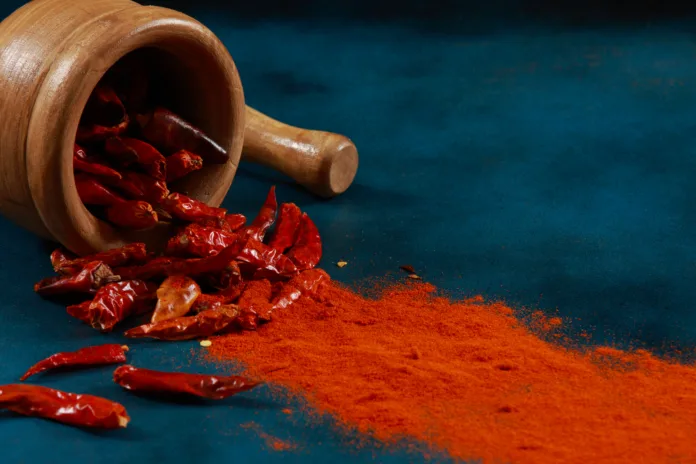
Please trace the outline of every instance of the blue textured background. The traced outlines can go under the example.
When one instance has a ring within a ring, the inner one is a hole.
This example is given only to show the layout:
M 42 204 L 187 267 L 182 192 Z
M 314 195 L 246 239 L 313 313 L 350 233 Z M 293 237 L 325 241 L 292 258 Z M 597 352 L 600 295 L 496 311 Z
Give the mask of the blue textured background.
M 314 217 L 325 239 L 324 265 L 336 279 L 346 281 L 398 271 L 398 264 L 412 263 L 426 279 L 452 291 L 495 297 L 575 318 L 573 330 L 591 330 L 595 341 L 646 347 L 662 352 L 677 348 L 690 352 L 696 344 L 696 298 L 694 150 L 696 40 L 677 2 L 650 9 L 643 3 L 624 9 L 621 1 L 601 2 L 490 1 L 479 4 L 452 1 L 391 3 L 383 1 L 295 2 L 288 8 L 279 0 L 228 6 L 202 1 L 158 2 L 185 11 L 208 25 L 226 43 L 240 70 L 249 105 L 292 124 L 348 134 L 360 148 L 361 166 L 354 186 L 343 196 L 328 202 L 314 199 L 283 179 L 256 168 L 241 169 L 224 205 L 252 216 L 272 182 L 277 182 L 280 200 L 297 202 Z M 134 420 L 126 431 L 97 433 L 0 413 L 1 462 L 266 462 L 286 459 L 292 462 L 419 461 L 419 454 L 377 449 L 351 450 L 347 435 L 331 427 L 330 421 L 280 412 L 289 403 L 273 397 L 263 388 L 224 402 L 172 405 L 128 395 L 110 381 L 111 368 L 42 376 L 42 385 L 103 395 L 125 404 Z M 51 353 L 109 340 L 69 317 L 61 306 L 44 301 L 32 293 L 32 283 L 51 273 L 47 245 L 2 219 L 0 254 L 0 384 L 13 382 L 33 362 Z M 131 359 L 140 366 L 213 372 L 214 368 L 191 357 L 198 344 L 132 343 Z M 269 450 L 256 431 L 239 427 L 252 420 L 266 433 L 293 441 L 298 449 L 284 454 Z M 0 8 L 2 18 L 23 2 L 6 0 Z M 342 257 L 350 264 L 341 270 L 330 265 Z

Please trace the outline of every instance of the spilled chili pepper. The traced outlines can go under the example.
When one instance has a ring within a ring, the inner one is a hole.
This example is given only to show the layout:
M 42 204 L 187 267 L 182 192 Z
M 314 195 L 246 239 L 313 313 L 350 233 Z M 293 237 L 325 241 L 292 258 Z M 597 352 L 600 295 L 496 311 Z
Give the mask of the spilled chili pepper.
M 90 205 L 111 206 L 125 202 L 125 199 L 104 185 L 98 180 L 90 174 L 80 173 L 75 176 L 75 183 L 78 194 L 83 203 Z
M 320 236 L 316 226 L 306 213 L 302 213 L 300 228 L 298 234 L 297 240 L 287 253 L 287 257 L 296 265 L 299 270 L 304 270 L 314 268 L 320 261 L 322 254 L 322 245 Z
M 276 279 L 282 277 L 289 277 L 293 275 L 297 272 L 297 267 L 288 257 L 274 249 L 263 243 L 253 239 L 248 239 L 239 254 L 235 257 L 239 262 L 243 275 L 252 276 L 252 278 L 261 278 Z
M 151 338 L 170 341 L 186 340 L 213 335 L 234 326 L 237 321 L 239 312 L 237 307 L 233 305 L 223 305 L 199 312 L 193 316 L 185 316 L 139 326 L 126 331 L 124 335 L 129 338 Z
M 126 362 L 126 356 L 127 346 L 116 344 L 107 344 L 103 345 L 85 347 L 73 352 L 62 352 L 54 354 L 40 361 L 31 367 L 20 379 L 21 382 L 36 374 L 57 368 L 70 367 L 81 367 L 122 363 Z
M 187 150 L 180 150 L 166 158 L 167 168 L 167 181 L 171 182 L 179 179 L 194 171 L 199 170 L 203 167 L 203 161 L 201 157 Z
M 239 297 L 244 285 L 238 284 L 229 287 L 216 293 L 208 294 L 203 294 L 198 297 L 191 308 L 191 312 L 198 313 L 211 309 L 230 304 L 235 302 Z
M 116 428 L 125 428 L 130 420 L 125 408 L 120 404 L 104 398 L 90 395 L 66 392 L 36 385 L 18 384 L 0 385 L 0 409 L 8 410 L 22 415 L 40 417 L 79 427 L 90 427 L 111 429 Z
M 51 254 L 51 261 L 56 272 L 63 273 L 69 273 L 76 269 L 81 269 L 89 262 L 99 261 L 111 267 L 122 266 L 127 264 L 144 262 L 148 257 L 145 243 L 131 243 L 122 247 L 109 250 L 84 257 L 68 259 L 60 248 L 56 250 Z
M 106 212 L 108 220 L 117 226 L 136 230 L 149 228 L 155 225 L 158 221 L 157 214 L 149 203 L 142 201 L 134 200 L 130 200 L 115 204 L 109 207 Z
M 282 253 L 292 246 L 296 242 L 300 224 L 301 216 L 301 211 L 299 207 L 293 203 L 282 203 L 275 229 L 268 242 L 268 246 Z
M 255 219 L 252 222 L 244 231 L 247 237 L 262 242 L 267 231 L 274 224 L 277 208 L 277 202 L 275 192 L 275 186 L 272 186 L 268 194 L 265 202 Z
M 210 274 L 205 274 L 200 277 L 208 286 L 220 290 L 228 289 L 231 286 L 235 286 L 241 283 L 242 280 L 241 271 L 237 262 L 232 260 L 222 271 Z
M 195 220 L 194 223 L 204 227 L 208 227 L 226 232 L 234 232 L 242 228 L 246 222 L 246 217 L 241 214 L 226 214 L 224 218 L 214 217 L 216 218 L 206 217 L 200 218 Z
M 50 260 L 54 271 L 62 275 L 73 275 L 81 270 L 83 266 L 72 266 L 67 264 L 77 257 L 63 249 L 59 248 L 53 251 L 50 256 Z
M 223 164 L 228 161 L 229 155 L 226 151 L 203 132 L 169 110 L 159 107 L 152 112 L 137 116 L 136 119 L 141 128 L 142 135 L 151 143 L 161 148 L 166 152 L 171 153 L 184 149 L 197 154 L 202 157 L 204 161 L 216 164 Z
M 303 271 L 289 281 L 283 284 L 283 286 L 271 303 L 271 310 L 268 315 L 270 320 L 270 312 L 280 309 L 284 309 L 290 306 L 302 296 L 310 296 L 315 294 L 322 283 L 330 281 L 329 275 L 324 271 L 320 269 L 312 269 Z
M 126 166 L 136 164 L 140 166 L 152 177 L 159 180 L 166 180 L 166 161 L 163 155 L 151 145 L 135 138 L 114 136 L 107 139 L 104 147 L 107 154 L 116 161 Z
M 122 179 L 105 179 L 103 182 L 122 191 L 132 199 L 142 200 L 151 203 L 159 203 L 165 199 L 169 193 L 167 185 L 165 181 L 156 179 L 146 174 L 128 170 L 121 171 Z
M 124 320 L 131 315 L 137 314 L 144 310 L 151 308 L 151 303 L 154 299 L 156 294 L 156 287 L 143 281 L 137 280 L 127 280 L 106 285 L 98 290 L 93 300 L 70 306 L 67 309 L 68 314 L 90 325 L 94 328 L 106 332 L 111 331 L 115 325 Z
M 187 315 L 195 301 L 201 294 L 201 290 L 198 284 L 194 280 L 189 277 L 179 275 L 167 277 L 157 290 L 157 296 L 158 300 L 150 322 L 155 323 Z
M 114 381 L 125 389 L 136 392 L 165 393 L 189 395 L 210 399 L 220 400 L 251 389 L 263 383 L 239 376 L 224 376 L 171 372 L 165 372 L 139 368 L 129 365 L 125 365 L 116 369 L 114 373 Z
M 211 207 L 200 201 L 191 198 L 179 193 L 170 193 L 160 206 L 175 218 L 186 221 L 195 222 L 198 220 L 210 218 L 215 219 L 224 219 L 226 214 L 226 210 L 222 208 Z
M 168 241 L 165 253 L 172 256 L 191 256 L 204 257 L 216 254 L 225 248 L 235 243 L 238 239 L 238 235 L 209 227 L 205 227 L 194 223 L 187 226 Z
M 270 300 L 272 295 L 272 286 L 269 280 L 264 279 L 262 280 L 253 280 L 246 283 L 237 303 L 242 321 L 255 320 L 250 326 L 252 330 L 256 328 L 256 318 L 264 321 L 269 320 L 272 309 Z
M 92 293 L 104 285 L 121 279 L 119 276 L 114 274 L 111 268 L 102 262 L 98 261 L 94 261 L 86 264 L 81 271 L 73 275 L 52 277 L 44 279 L 34 285 L 35 292 L 44 297 L 49 296 L 62 295 L 76 293 Z

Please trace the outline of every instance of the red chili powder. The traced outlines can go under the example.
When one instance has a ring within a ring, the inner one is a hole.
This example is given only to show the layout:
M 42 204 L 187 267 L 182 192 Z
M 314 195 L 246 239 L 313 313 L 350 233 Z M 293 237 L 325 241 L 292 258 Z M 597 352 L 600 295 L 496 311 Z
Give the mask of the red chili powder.
M 250 422 L 239 425 L 243 428 L 254 430 L 265 442 L 267 446 L 271 449 L 275 451 L 287 451 L 292 450 L 297 447 L 293 444 L 276 437 L 270 435 L 262 431 L 261 427 L 254 422 Z
M 501 303 L 486 303 L 480 298 L 457 303 L 433 295 L 434 287 L 421 283 L 386 289 L 377 299 L 368 299 L 334 283 L 324 286 L 316 300 L 303 297 L 292 306 L 272 316 L 274 320 L 255 331 L 217 337 L 209 351 L 217 360 L 241 359 L 252 371 L 267 373 L 265 378 L 306 394 L 317 409 L 332 413 L 343 422 L 390 444 L 402 436 L 422 440 L 459 458 L 494 462 L 535 463 L 696 462 L 696 367 L 662 361 L 645 351 L 626 352 L 606 347 L 583 352 L 564 348 L 535 335 L 535 331 L 556 329 L 561 321 L 532 315 L 533 330 L 521 321 L 510 308 Z

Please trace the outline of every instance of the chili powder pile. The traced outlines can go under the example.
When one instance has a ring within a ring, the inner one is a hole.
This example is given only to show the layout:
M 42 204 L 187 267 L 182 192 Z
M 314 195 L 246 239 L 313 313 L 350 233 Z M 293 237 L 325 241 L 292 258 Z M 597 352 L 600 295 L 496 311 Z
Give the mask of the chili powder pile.
M 242 360 L 252 372 L 265 373 L 266 379 L 306 395 L 318 410 L 334 414 L 341 423 L 391 444 L 403 437 L 422 440 L 456 458 L 491 462 L 536 463 L 696 462 L 696 367 L 663 361 L 640 349 L 629 353 L 605 346 L 583 351 L 565 348 L 549 341 L 543 332 L 557 330 L 560 320 L 536 318 L 532 330 L 504 303 L 486 303 L 480 298 L 456 302 L 435 295 L 432 285 L 417 283 L 386 288 L 377 299 L 369 299 L 335 283 L 325 284 L 314 299 L 303 295 L 294 305 L 274 313 L 274 321 L 253 332 L 217 336 L 208 351 L 216 361 Z

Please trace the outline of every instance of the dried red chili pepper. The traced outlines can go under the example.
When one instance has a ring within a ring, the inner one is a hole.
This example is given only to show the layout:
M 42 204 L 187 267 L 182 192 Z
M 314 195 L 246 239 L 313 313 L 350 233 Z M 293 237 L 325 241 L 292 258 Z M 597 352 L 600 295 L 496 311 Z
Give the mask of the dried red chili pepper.
M 111 190 L 89 174 L 82 173 L 75 175 L 75 183 L 78 194 L 83 203 L 90 205 L 110 206 L 125 202 L 126 201 L 115 192 Z
M 200 312 L 193 316 L 185 316 L 139 326 L 126 331 L 124 335 L 129 338 L 151 338 L 170 341 L 186 340 L 201 337 L 207 337 L 220 332 L 232 326 L 237 322 L 238 310 L 235 305 L 222 305 Z
M 68 263 L 76 258 L 76 256 L 60 248 L 58 248 L 51 253 L 50 258 L 52 266 L 55 272 L 64 275 L 73 275 L 81 270 L 83 266 L 70 266 L 66 263 Z
M 200 278 L 209 286 L 221 290 L 223 290 L 240 283 L 242 279 L 241 272 L 238 263 L 235 261 L 231 261 L 222 271 L 211 274 L 203 275 Z
M 198 219 L 193 222 L 204 227 L 208 227 L 227 232 L 235 232 L 244 226 L 246 222 L 246 217 L 241 214 L 226 214 L 224 219 L 207 217 Z
M 143 167 L 148 174 L 155 179 L 162 180 L 166 180 L 166 161 L 163 155 L 151 145 L 143 141 L 134 138 L 114 136 L 107 139 L 104 147 L 107 154 L 125 166 L 135 163 Z
M 278 309 L 282 309 L 286 308 L 292 304 L 302 296 L 310 296 L 315 294 L 321 284 L 330 280 L 329 275 L 324 271 L 320 269 L 310 269 L 302 272 L 283 285 L 283 287 L 273 300 L 272 305 L 271 312 Z
M 31 376 L 49 370 L 65 367 L 82 367 L 100 365 L 116 364 L 126 362 L 126 356 L 127 346 L 116 344 L 106 344 L 102 345 L 85 347 L 73 352 L 62 352 L 54 354 L 40 361 L 31 367 L 19 380 L 23 381 Z
M 108 220 L 116 226 L 133 229 L 145 229 L 154 226 L 158 221 L 158 216 L 150 204 L 144 201 L 130 200 L 110 206 L 106 211 Z
M 294 263 L 283 254 L 263 243 L 249 238 L 240 252 L 235 258 L 240 264 L 243 275 L 249 276 L 250 274 L 254 278 L 264 278 L 275 279 L 283 276 L 288 277 L 293 275 L 297 272 L 297 268 Z
M 204 257 L 213 255 L 219 252 L 223 249 L 233 244 L 238 240 L 238 235 L 208 227 L 204 227 L 195 223 L 189 225 L 168 241 L 165 253 L 172 256 L 191 256 Z
M 169 193 L 167 185 L 165 181 L 156 179 L 146 174 L 132 171 L 121 171 L 122 179 L 105 180 L 104 183 L 119 189 L 132 199 L 142 200 L 152 203 L 159 203 L 165 199 Z
M 93 174 L 104 178 L 119 179 L 122 177 L 120 173 L 112 168 L 87 157 L 85 150 L 77 144 L 74 144 L 73 159 L 73 166 L 75 170 Z
M 183 276 L 170 276 L 162 283 L 157 291 L 158 302 L 150 322 L 155 323 L 183 316 L 189 313 L 194 302 L 201 294 L 201 290 L 198 284 L 194 280 L 189 277 Z
M 105 126 L 96 124 L 80 125 L 77 130 L 76 139 L 79 143 L 88 143 L 102 141 L 114 136 L 118 136 L 124 133 L 128 129 L 129 123 L 129 118 L 126 116 L 122 122 L 113 126 Z
M 186 150 L 180 150 L 166 158 L 167 166 L 167 181 L 170 182 L 177 180 L 194 171 L 199 170 L 203 167 L 203 161 L 201 157 L 193 153 Z
M 59 262 L 53 264 L 55 271 L 63 274 L 63 270 L 80 269 L 90 262 L 96 261 L 100 261 L 111 267 L 122 266 L 131 263 L 138 263 L 143 262 L 148 259 L 146 247 L 145 243 L 131 243 L 119 248 L 109 250 L 84 257 L 69 259 L 64 258 Z M 52 252 L 55 254 L 62 251 L 59 249 Z M 52 264 L 54 255 L 52 253 Z
M 184 394 L 210 399 L 223 399 L 251 389 L 262 383 L 238 376 L 224 376 L 171 372 L 165 372 L 139 368 L 129 365 L 125 365 L 116 369 L 114 373 L 114 381 L 125 389 L 138 392 Z
M 42 296 L 50 296 L 74 293 L 92 293 L 102 286 L 120 279 L 119 275 L 114 275 L 110 267 L 102 262 L 98 261 L 94 261 L 86 264 L 79 273 L 69 276 L 58 276 L 44 279 L 34 285 L 35 292 Z
M 71 393 L 36 385 L 18 384 L 0 385 L 0 408 L 8 410 L 22 415 L 40 417 L 53 420 L 74 426 L 104 428 L 122 428 L 126 427 L 130 419 L 124 407 L 120 404 L 101 397 L 84 394 Z
M 104 332 L 111 331 L 116 324 L 131 316 L 151 307 L 151 302 L 154 298 L 156 293 L 156 287 L 141 280 L 127 280 L 106 285 L 98 290 L 93 300 L 76 305 L 69 306 L 67 310 L 68 314 Z
M 245 228 L 244 232 L 246 236 L 262 243 L 266 232 L 274 223 L 277 209 L 277 202 L 275 192 L 275 186 L 272 186 L 268 194 L 265 202 L 258 214 L 251 224 Z
M 303 213 L 299 230 L 297 240 L 287 253 L 287 257 L 296 265 L 299 270 L 303 270 L 310 269 L 316 266 L 320 260 L 322 255 L 322 242 L 317 228 L 313 222 L 306 213 Z
M 262 320 L 270 320 L 271 309 L 272 284 L 267 279 L 250 281 L 246 283 L 237 303 L 240 313 L 244 322 L 250 319 L 254 319 L 257 317 Z M 252 326 L 252 330 L 256 328 L 256 322 L 254 321 Z
M 174 217 L 181 220 L 192 222 L 196 222 L 197 220 L 210 218 L 217 219 L 225 219 L 226 209 L 211 207 L 200 201 L 188 197 L 179 193 L 170 193 L 160 206 Z
M 275 229 L 268 243 L 269 246 L 282 253 L 289 248 L 295 243 L 300 228 L 301 212 L 300 208 L 293 203 L 282 203 Z
M 145 139 L 169 153 L 173 153 L 182 149 L 190 151 L 199 155 L 207 162 L 218 164 L 223 164 L 228 161 L 229 155 L 224 149 L 211 139 L 202 131 L 189 123 L 179 116 L 164 108 L 156 108 L 153 112 L 137 116 L 136 119 L 142 129 L 142 133 Z
M 126 111 L 123 104 L 114 90 L 109 86 L 100 83 L 92 92 L 89 98 L 81 116 L 81 123 L 94 123 L 106 126 L 112 126 L 121 123 L 126 117 Z

